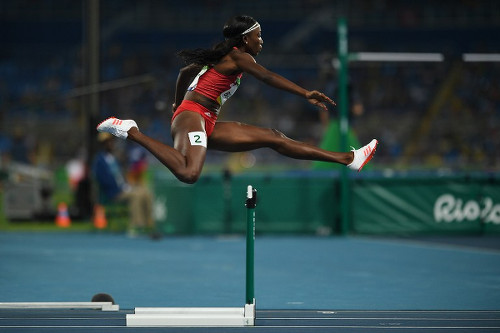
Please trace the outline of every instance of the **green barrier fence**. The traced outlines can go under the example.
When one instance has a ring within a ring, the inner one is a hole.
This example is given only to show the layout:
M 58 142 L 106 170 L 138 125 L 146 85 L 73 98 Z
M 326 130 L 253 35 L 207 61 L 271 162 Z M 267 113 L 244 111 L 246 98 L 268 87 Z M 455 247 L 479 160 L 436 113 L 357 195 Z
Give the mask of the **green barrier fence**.
M 331 226 L 336 217 L 337 207 L 337 188 L 336 179 L 310 176 L 239 175 L 228 180 L 221 174 L 204 175 L 195 185 L 185 185 L 166 173 L 157 173 L 153 182 L 156 206 L 161 211 L 157 220 L 157 224 L 163 232 L 174 234 L 198 234 L 245 233 L 245 219 L 244 210 L 241 206 L 240 193 L 249 183 L 259 190 L 259 233 L 317 233 Z
M 249 183 L 259 189 L 259 233 L 325 234 L 338 232 L 340 227 L 339 180 L 338 173 L 295 173 L 243 174 L 229 178 L 217 173 L 204 175 L 195 185 L 184 185 L 166 172 L 156 172 L 152 182 L 156 200 L 157 224 L 165 234 L 197 234 L 244 233 L 246 220 L 239 196 Z M 456 233 L 479 234 L 500 232 L 500 176 L 414 177 L 402 177 L 362 176 L 351 174 L 349 181 L 349 232 L 356 234 L 419 234 Z
M 352 189 L 352 229 L 355 233 L 372 234 L 451 233 L 472 233 L 477 234 L 500 231 L 500 181 L 494 178 L 482 177 L 469 177 L 455 177 L 376 179 L 362 180 L 356 181 Z

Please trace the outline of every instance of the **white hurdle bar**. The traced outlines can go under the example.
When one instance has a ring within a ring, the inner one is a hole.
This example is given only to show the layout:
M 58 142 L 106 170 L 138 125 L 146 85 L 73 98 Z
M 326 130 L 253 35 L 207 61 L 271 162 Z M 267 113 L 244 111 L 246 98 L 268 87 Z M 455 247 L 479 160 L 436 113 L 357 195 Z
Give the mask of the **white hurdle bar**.
M 500 54 L 498 53 L 464 53 L 462 56 L 463 61 L 466 62 L 500 62 Z
M 249 185 L 247 189 L 247 199 L 245 205 L 248 209 L 247 220 L 247 251 L 246 304 L 242 307 L 203 307 L 181 308 L 177 307 L 167 308 L 159 308 L 149 307 L 135 308 L 134 314 L 126 314 L 126 325 L 130 327 L 164 327 L 169 326 L 173 327 L 177 326 L 192 327 L 230 327 L 251 326 L 255 326 L 255 301 L 253 287 L 253 255 L 255 232 L 255 220 L 256 190 Z
M 244 308 L 236 307 L 230 307 L 226 308 L 222 307 L 216 308 L 204 307 L 196 308 L 135 308 L 135 313 L 126 315 L 127 326 L 134 327 L 153 327 L 176 326 L 203 327 L 215 326 L 216 327 L 222 327 L 255 326 L 255 302 L 252 304 L 245 304 Z
M 356 52 L 349 54 L 349 61 L 374 62 L 440 62 L 444 61 L 444 55 L 440 53 L 416 53 L 394 52 Z
M 111 302 L 0 302 L 0 309 L 97 309 L 103 311 L 119 311 L 119 305 L 116 305 Z

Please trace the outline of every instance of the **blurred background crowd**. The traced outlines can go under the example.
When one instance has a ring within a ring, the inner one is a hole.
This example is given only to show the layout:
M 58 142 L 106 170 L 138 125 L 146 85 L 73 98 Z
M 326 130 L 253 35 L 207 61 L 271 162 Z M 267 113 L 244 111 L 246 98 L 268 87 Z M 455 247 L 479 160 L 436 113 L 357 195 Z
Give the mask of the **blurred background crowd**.
M 8 169 L 23 170 L 39 179 L 49 178 L 44 172 L 53 172 L 60 184 L 67 181 L 73 192 L 88 175 L 91 162 L 97 150 L 96 123 L 110 116 L 136 119 L 142 131 L 163 142 L 170 143 L 170 118 L 176 79 L 181 63 L 175 52 L 185 48 L 209 47 L 222 40 L 222 26 L 228 18 L 237 14 L 246 14 L 254 17 L 261 23 L 265 49 L 257 58 L 259 63 L 307 88 L 321 90 L 337 101 L 339 80 L 337 24 L 339 17 L 345 17 L 348 25 L 349 52 L 390 52 L 441 53 L 444 60 L 437 62 L 350 62 L 348 71 L 349 115 L 352 134 L 362 145 L 375 136 L 381 143 L 370 169 L 385 172 L 499 172 L 500 165 L 500 62 L 464 62 L 463 53 L 499 53 L 500 2 L 493 0 L 445 0 L 441 1 L 369 0 L 347 1 L 313 0 L 235 1 L 195 0 L 184 2 L 169 0 L 114 0 L 96 1 L 99 9 L 99 84 L 93 87 L 88 84 L 89 0 L 76 1 L 54 0 L 2 0 L 0 4 L 0 161 L 1 179 L 13 178 Z M 326 141 L 329 124 L 338 120 L 338 108 L 331 108 L 327 118 L 303 99 L 269 87 L 247 75 L 235 96 L 225 105 L 220 119 L 240 121 L 281 130 L 290 137 L 326 147 L 332 146 Z M 267 149 L 243 154 L 208 153 L 205 170 L 309 170 L 315 167 L 310 162 L 286 159 Z M 164 170 L 151 155 L 121 140 L 115 152 L 127 175 L 134 174 L 138 165 Z M 92 115 L 85 100 L 94 87 L 99 93 L 98 111 Z
M 232 15 L 244 13 L 255 17 L 262 25 L 264 49 L 257 59 L 261 64 L 310 89 L 321 89 L 336 100 L 338 78 L 335 63 L 337 52 L 337 18 L 342 15 L 346 17 L 349 27 L 349 52 L 438 52 L 444 55 L 444 61 L 433 63 L 396 63 L 392 62 L 351 63 L 349 71 L 351 105 L 358 108 L 350 124 L 362 143 L 376 136 L 382 142 L 374 163 L 374 168 L 474 170 L 497 171 L 500 167 L 500 63 L 467 63 L 462 61 L 462 53 L 498 52 L 498 33 L 500 29 L 500 3 L 494 0 L 468 1 L 421 1 L 417 2 L 389 0 L 341 1 L 310 0 L 243 1 L 239 2 L 202 0 L 188 2 L 144 0 L 100 1 L 100 83 L 117 83 L 100 92 L 99 120 L 112 115 L 136 119 L 142 130 L 163 141 L 170 142 L 169 124 L 175 81 L 181 64 L 175 53 L 183 48 L 208 47 L 220 41 L 223 22 Z M 2 29 L 0 63 L 0 149 L 3 164 L 13 160 L 54 169 L 75 158 L 85 159 L 88 128 L 88 115 L 77 89 L 85 86 L 85 2 L 53 0 L 40 1 L 20 0 L 0 2 L 0 25 Z M 293 138 L 320 145 L 326 127 L 317 110 L 302 100 L 245 77 L 241 89 L 223 110 L 222 118 L 278 128 Z M 283 164 L 293 168 L 309 168 L 309 163 L 289 160 L 265 151 L 252 154 L 258 166 Z M 208 164 L 222 165 L 228 159 L 226 154 L 209 155 Z M 337 110 L 331 109 L 330 119 L 338 116 Z

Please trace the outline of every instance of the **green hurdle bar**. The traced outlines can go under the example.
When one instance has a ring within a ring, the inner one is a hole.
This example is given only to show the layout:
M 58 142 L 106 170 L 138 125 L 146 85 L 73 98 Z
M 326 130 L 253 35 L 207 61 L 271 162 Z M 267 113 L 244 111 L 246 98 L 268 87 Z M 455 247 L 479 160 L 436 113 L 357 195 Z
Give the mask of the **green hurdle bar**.
M 255 326 L 255 307 L 254 284 L 254 252 L 255 230 L 255 210 L 257 198 L 257 191 L 250 184 L 247 188 L 247 194 L 245 204 L 247 208 L 246 260 L 246 304 L 242 307 L 238 307 L 226 308 L 222 307 L 214 308 L 209 307 L 187 308 L 135 308 L 134 314 L 126 314 L 126 320 L 127 326 L 134 327 L 155 327 L 178 326 L 195 327 L 224 326 L 228 327 L 251 326 Z

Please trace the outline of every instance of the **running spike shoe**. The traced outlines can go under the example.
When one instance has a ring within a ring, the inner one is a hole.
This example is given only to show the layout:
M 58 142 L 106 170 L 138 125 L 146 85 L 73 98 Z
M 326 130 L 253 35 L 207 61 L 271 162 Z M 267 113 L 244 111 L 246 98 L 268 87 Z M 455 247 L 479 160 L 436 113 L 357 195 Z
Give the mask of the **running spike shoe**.
M 110 117 L 100 123 L 97 127 L 97 131 L 102 132 L 107 132 L 119 138 L 124 139 L 128 138 L 128 131 L 133 127 L 139 128 L 134 120 L 121 120 L 114 117 Z
M 378 143 L 377 139 L 373 139 L 370 143 L 364 146 L 357 150 L 353 148 L 351 151 L 354 153 L 354 158 L 351 163 L 346 166 L 352 170 L 356 170 L 359 172 L 372 158 L 376 150 Z

